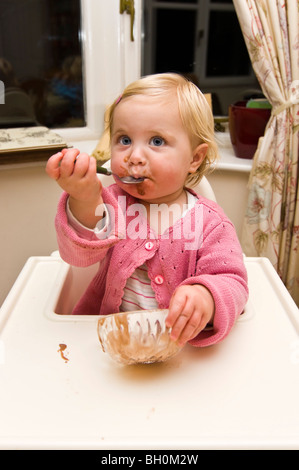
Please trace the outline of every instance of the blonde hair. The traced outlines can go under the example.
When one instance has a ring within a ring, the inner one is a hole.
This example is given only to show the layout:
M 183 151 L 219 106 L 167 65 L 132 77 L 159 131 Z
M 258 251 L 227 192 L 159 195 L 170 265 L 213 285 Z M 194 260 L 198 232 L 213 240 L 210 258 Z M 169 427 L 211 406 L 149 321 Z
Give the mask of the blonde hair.
M 192 147 L 193 149 L 200 144 L 204 143 L 208 144 L 207 153 L 202 163 L 196 172 L 188 175 L 185 185 L 194 186 L 201 180 L 202 176 L 212 169 L 212 165 L 218 158 L 218 150 L 214 135 L 214 121 L 211 108 L 206 99 L 202 93 L 195 84 L 178 74 L 172 73 L 164 73 L 145 76 L 128 85 L 124 90 L 121 96 L 114 101 L 108 110 L 106 117 L 106 121 L 107 131 L 111 134 L 113 123 L 113 117 L 115 108 L 120 101 L 131 96 L 137 95 L 160 96 L 170 92 L 176 91 L 178 102 L 179 110 L 183 125 L 188 133 Z

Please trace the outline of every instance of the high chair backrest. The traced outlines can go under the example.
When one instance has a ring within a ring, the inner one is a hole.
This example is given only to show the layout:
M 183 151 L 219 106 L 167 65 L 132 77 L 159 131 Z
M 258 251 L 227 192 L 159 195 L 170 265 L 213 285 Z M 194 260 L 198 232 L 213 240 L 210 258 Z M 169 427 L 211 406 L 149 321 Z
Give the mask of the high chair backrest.
M 216 198 L 213 190 L 209 182 L 205 176 L 204 176 L 198 184 L 197 186 L 193 187 L 194 191 L 202 196 L 215 202 L 216 202 Z M 104 187 L 106 187 L 114 183 L 115 182 L 113 176 L 108 176 L 100 174 L 98 174 L 98 176 L 100 180 Z M 110 160 L 109 160 L 103 164 L 103 167 L 110 169 Z
M 200 182 L 193 188 L 196 193 L 202 196 L 215 202 L 217 202 L 215 194 L 208 180 L 205 176 L 203 176 Z

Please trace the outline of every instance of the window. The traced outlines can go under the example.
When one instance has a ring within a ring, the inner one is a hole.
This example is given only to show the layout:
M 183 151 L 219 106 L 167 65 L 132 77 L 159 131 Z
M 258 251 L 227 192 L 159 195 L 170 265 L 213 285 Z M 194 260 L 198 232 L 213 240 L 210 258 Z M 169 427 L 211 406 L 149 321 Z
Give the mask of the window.
M 156 33 L 155 40 L 154 69 L 155 73 L 163 72 L 175 69 L 186 73 L 193 72 L 195 48 L 193 37 L 196 26 L 196 16 L 192 10 L 169 9 L 160 8 L 155 11 L 155 29 Z M 183 34 L 178 34 L 183 25 L 188 25 L 188 28 L 184 27 Z M 178 52 L 183 50 L 183 54 Z
M 18 79 L 22 82 L 27 70 L 36 77 L 43 77 L 48 88 L 55 67 L 61 72 L 63 59 L 75 55 L 81 57 L 82 62 L 83 102 L 83 114 L 65 118 L 64 122 L 60 114 L 60 123 L 54 122 L 52 116 L 48 114 L 47 121 L 37 122 L 42 124 L 47 123 L 50 128 L 56 130 L 67 142 L 86 141 L 97 141 L 103 130 L 105 109 L 127 84 L 140 76 L 141 64 L 140 41 L 141 33 L 141 0 L 135 0 L 134 43 L 130 39 L 130 17 L 126 14 L 120 14 L 119 0 L 26 0 L 0 0 L 0 58 L 9 48 L 13 48 L 9 55 Z M 28 121 L 36 123 L 36 106 L 40 106 L 40 99 L 34 107 L 34 97 L 39 92 L 35 89 L 27 91 L 23 90 L 28 110 L 24 124 L 28 126 Z M 0 114 L 4 112 L 5 106 L 2 102 L 1 85 L 0 87 Z M 35 114 L 28 112 L 33 108 Z M 17 115 L 16 111 L 10 115 Z M 82 102 L 80 96 L 80 107 Z
M 251 92 L 259 94 L 260 88 L 255 76 L 239 24 L 232 0 L 180 0 L 172 1 L 144 0 L 143 74 L 166 72 L 177 72 L 187 76 L 198 85 L 203 92 L 212 93 L 214 114 L 227 115 L 229 105 Z
M 251 64 L 242 34 L 238 22 L 236 13 L 233 11 L 210 10 L 209 21 L 207 44 L 207 50 L 208 52 L 206 64 L 206 78 L 219 77 L 250 77 L 252 72 Z
M 42 125 L 53 128 L 82 127 L 86 125 L 84 110 L 84 92 L 82 68 L 81 13 L 80 0 L 27 0 L 26 2 L 18 0 L 0 0 L 0 78 L 4 85 L 5 90 L 4 101 L 0 108 L 0 128 Z

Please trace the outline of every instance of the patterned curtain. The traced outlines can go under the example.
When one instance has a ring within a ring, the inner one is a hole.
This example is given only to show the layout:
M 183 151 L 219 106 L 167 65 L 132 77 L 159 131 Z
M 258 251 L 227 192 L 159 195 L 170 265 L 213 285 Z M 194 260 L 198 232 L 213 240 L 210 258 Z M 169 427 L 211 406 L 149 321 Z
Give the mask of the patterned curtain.
M 233 0 L 243 34 L 254 70 L 264 94 L 272 105 L 272 113 L 263 137 L 259 141 L 258 147 L 253 159 L 253 165 L 249 180 L 249 196 L 242 234 L 242 247 L 247 256 L 264 256 L 269 258 L 297 304 L 299 306 L 299 211 L 298 167 L 299 93 L 299 0 Z

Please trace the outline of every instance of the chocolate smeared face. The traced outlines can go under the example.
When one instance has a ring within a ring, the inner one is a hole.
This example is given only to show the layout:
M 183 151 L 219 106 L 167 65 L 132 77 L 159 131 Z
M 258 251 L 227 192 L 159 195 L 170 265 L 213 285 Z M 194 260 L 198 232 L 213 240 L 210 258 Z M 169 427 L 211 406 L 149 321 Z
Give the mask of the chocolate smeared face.
M 194 153 L 189 136 L 182 123 L 176 94 L 168 92 L 162 98 L 144 95 L 134 95 L 121 100 L 115 108 L 111 133 L 111 168 L 113 173 L 120 177 L 130 176 L 134 178 L 144 178 L 143 182 L 126 186 L 121 181 L 116 181 L 124 190 L 133 196 L 148 203 L 164 203 L 169 204 L 176 203 L 181 196 L 187 176 L 194 170 Z

